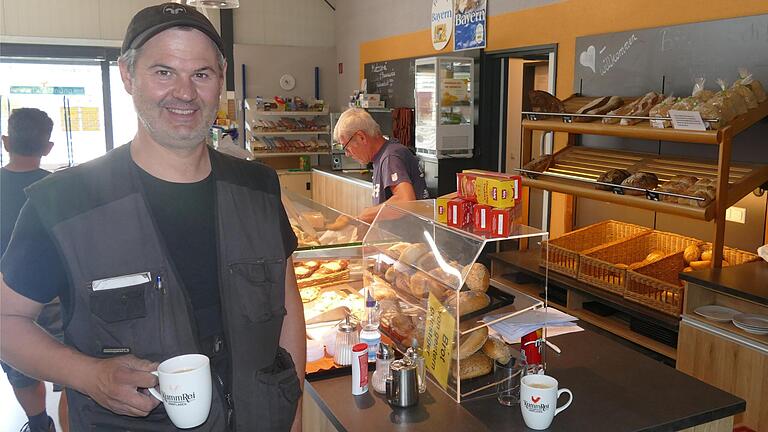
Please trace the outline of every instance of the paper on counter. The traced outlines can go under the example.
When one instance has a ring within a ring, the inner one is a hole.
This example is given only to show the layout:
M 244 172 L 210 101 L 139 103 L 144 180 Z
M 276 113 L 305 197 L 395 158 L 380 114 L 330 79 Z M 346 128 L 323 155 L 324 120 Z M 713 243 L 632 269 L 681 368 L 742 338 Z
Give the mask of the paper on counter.
M 574 325 L 551 327 L 547 327 L 547 340 L 557 336 L 577 332 L 584 331 L 584 329 L 579 326 L 574 324 Z M 519 344 L 521 340 L 520 336 L 515 339 L 509 339 L 502 334 L 495 331 L 491 325 L 490 335 L 494 335 L 495 334 L 501 336 L 505 343 L 510 344 Z
M 491 329 L 502 336 L 504 340 L 510 343 L 519 343 L 520 338 L 527 334 L 537 330 L 546 326 L 548 329 L 548 336 L 552 336 L 556 328 L 571 328 L 569 332 L 578 331 L 581 329 L 573 323 L 579 319 L 577 318 L 552 308 L 547 308 L 547 310 L 543 309 L 531 310 L 496 323 L 490 325 Z M 483 318 L 483 321 L 490 322 L 501 317 L 490 315 Z M 571 329 L 575 326 L 578 330 Z M 563 331 L 557 334 L 564 334 Z

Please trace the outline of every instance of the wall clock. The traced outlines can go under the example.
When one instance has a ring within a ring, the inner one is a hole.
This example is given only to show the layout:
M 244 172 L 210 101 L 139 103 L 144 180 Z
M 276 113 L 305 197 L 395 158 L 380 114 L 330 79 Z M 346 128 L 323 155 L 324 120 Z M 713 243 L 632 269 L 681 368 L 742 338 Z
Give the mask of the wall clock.
M 280 87 L 285 90 L 290 90 L 294 89 L 295 85 L 295 79 L 293 75 L 289 74 L 285 74 L 280 77 Z

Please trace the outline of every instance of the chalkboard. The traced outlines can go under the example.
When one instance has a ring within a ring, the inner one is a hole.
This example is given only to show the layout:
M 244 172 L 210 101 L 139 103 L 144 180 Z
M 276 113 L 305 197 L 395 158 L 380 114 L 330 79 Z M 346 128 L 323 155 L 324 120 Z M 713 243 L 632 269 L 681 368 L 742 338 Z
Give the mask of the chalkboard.
M 737 67 L 745 67 L 760 81 L 768 85 L 768 14 L 745 17 L 581 37 L 576 39 L 574 92 L 580 91 L 585 95 L 640 95 L 652 90 L 659 91 L 680 96 L 690 95 L 695 78 L 706 77 L 706 88 L 716 89 L 716 79 L 723 78 L 729 85 L 738 77 Z
M 722 78 L 729 87 L 738 76 L 738 67 L 745 67 L 768 88 L 768 14 L 744 17 L 580 37 L 576 41 L 573 91 L 589 96 L 607 95 L 638 96 L 650 91 L 663 92 L 667 95 L 690 96 L 696 78 L 706 78 L 705 88 L 718 91 L 716 80 Z M 717 157 L 717 148 L 713 146 L 693 149 L 689 145 L 592 136 L 582 136 L 582 145 L 600 147 L 623 148 L 629 150 L 686 156 Z M 764 137 L 768 132 L 768 121 L 764 120 L 735 138 L 733 157 L 736 161 L 768 162 L 768 146 L 763 145 Z
M 364 71 L 364 76 L 367 81 L 367 92 L 370 93 L 380 94 L 385 102 L 387 108 L 396 108 L 403 107 L 414 108 L 415 64 L 415 59 L 411 58 L 406 59 L 392 60 L 365 64 Z

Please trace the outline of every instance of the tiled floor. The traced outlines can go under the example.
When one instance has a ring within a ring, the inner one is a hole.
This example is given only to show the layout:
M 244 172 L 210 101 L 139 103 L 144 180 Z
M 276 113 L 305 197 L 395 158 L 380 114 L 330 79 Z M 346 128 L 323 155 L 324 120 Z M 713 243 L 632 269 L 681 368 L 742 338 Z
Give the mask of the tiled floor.
M 4 373 L 0 373 L 0 431 L 5 432 L 18 432 L 27 420 L 26 415 L 18 403 L 11 387 Z M 49 416 L 53 418 L 57 427 L 57 432 L 61 430 L 58 420 L 58 405 L 60 397 L 60 393 L 52 391 L 52 384 L 46 383 L 47 392 L 46 397 L 46 408 Z

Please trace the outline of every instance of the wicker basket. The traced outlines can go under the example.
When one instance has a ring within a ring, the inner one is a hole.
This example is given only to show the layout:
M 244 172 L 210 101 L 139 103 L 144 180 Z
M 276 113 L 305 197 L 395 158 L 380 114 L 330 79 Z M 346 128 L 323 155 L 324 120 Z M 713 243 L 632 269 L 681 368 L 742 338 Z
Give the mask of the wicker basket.
M 723 259 L 729 263 L 729 265 L 736 265 L 759 260 L 760 258 L 758 255 L 751 253 L 728 247 L 724 247 L 723 254 Z M 700 248 L 702 252 L 711 251 L 713 246 L 712 243 L 706 243 L 700 244 Z
M 682 251 L 663 258 L 658 261 L 627 271 L 627 281 L 624 297 L 629 300 L 674 316 L 679 316 L 682 310 L 684 289 L 679 280 L 679 274 L 686 265 Z
M 642 226 L 611 220 L 606 220 L 568 233 L 548 241 L 549 247 L 549 269 L 572 277 L 577 278 L 580 253 L 586 253 L 596 248 L 612 244 L 651 231 L 650 229 Z M 542 244 L 540 263 L 543 267 L 547 262 L 547 248 Z
M 660 260 L 627 272 L 627 282 L 624 297 L 632 301 L 674 316 L 679 316 L 682 311 L 684 288 L 679 279 L 679 274 L 686 265 L 682 253 L 676 253 Z M 757 255 L 731 248 L 725 247 L 723 252 L 725 260 L 732 265 L 741 264 L 759 259 Z M 712 243 L 704 243 L 699 246 L 702 252 L 712 249 Z
M 664 257 L 684 250 L 688 245 L 702 243 L 698 240 L 672 233 L 653 231 L 603 247 L 597 248 L 582 254 L 579 260 L 579 268 L 578 279 L 586 283 L 602 288 L 620 295 L 624 295 L 627 268 L 616 264 L 630 265 L 636 263 L 643 262 L 652 251 L 661 251 Z

